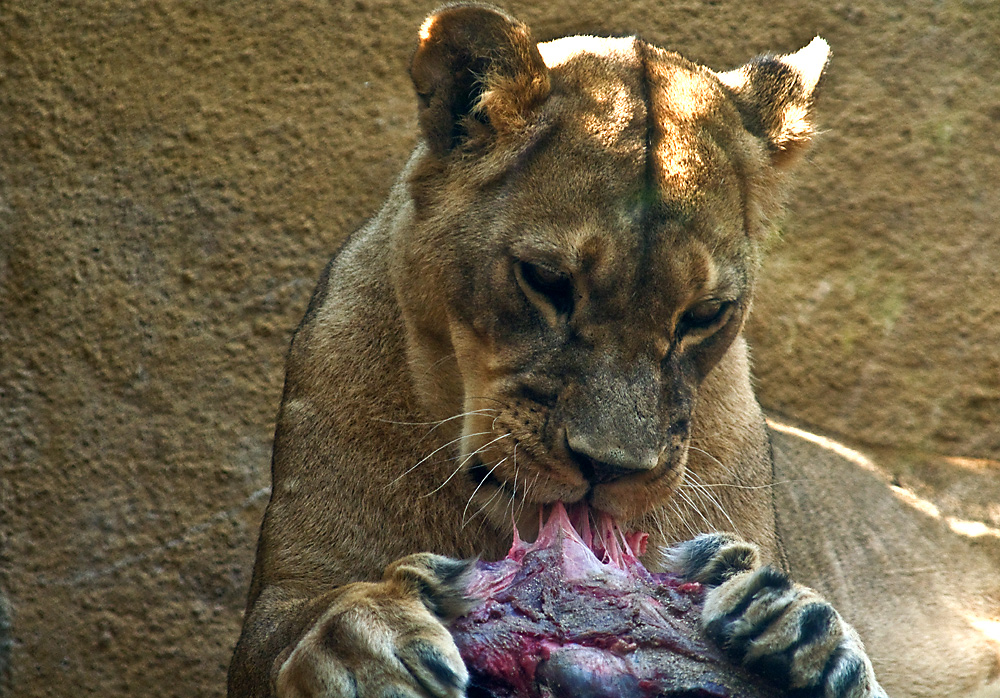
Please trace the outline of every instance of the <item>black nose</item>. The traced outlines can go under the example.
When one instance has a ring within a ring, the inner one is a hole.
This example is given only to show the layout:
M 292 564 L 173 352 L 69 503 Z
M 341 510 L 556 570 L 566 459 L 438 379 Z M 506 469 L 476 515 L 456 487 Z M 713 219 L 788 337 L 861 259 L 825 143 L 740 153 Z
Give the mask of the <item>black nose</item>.
M 581 451 L 574 449 L 567 440 L 565 447 L 581 475 L 592 485 L 602 485 L 642 471 L 645 468 L 636 468 L 623 465 L 618 465 L 597 459 Z
M 644 441 L 652 441 L 647 434 L 643 434 L 643 439 L 627 439 L 609 438 L 586 430 L 567 427 L 564 445 L 569 456 L 583 475 L 591 485 L 599 485 L 649 470 L 653 470 L 658 465 L 660 452 L 653 443 L 640 443 Z
M 611 482 L 636 472 L 634 469 L 617 466 L 597 461 L 585 455 L 571 451 L 571 456 L 584 478 L 592 485 L 597 485 Z

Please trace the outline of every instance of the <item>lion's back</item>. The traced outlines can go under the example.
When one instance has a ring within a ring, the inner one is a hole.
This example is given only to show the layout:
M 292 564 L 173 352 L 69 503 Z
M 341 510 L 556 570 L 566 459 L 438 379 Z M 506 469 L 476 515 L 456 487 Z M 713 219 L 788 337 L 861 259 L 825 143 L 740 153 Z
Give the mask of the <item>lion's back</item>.
M 881 683 L 892 696 L 970 696 L 971 687 L 995 680 L 1000 663 L 998 648 L 1000 573 L 996 562 L 933 515 L 933 510 L 896 487 L 871 459 L 834 441 L 771 421 L 774 450 L 776 516 L 782 544 L 793 577 L 823 593 L 864 638 Z M 974 696 L 1000 696 L 1000 684 Z

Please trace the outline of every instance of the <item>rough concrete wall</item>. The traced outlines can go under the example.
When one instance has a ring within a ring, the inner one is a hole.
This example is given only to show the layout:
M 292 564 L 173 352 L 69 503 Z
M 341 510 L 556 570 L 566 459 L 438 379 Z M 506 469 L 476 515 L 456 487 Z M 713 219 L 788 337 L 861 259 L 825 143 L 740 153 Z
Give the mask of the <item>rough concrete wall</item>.
M 239 626 L 258 524 L 267 495 L 269 450 L 287 343 L 322 265 L 344 235 L 374 211 L 413 143 L 414 104 L 405 70 L 417 27 L 433 3 L 398 0 L 247 2 L 5 0 L 0 7 L 0 591 L 10 600 L 12 631 L 0 613 L 0 694 L 31 696 L 72 694 L 218 696 Z M 661 3 L 568 1 L 508 4 L 544 38 L 575 32 L 636 33 L 714 67 L 732 67 L 758 51 L 798 49 L 817 33 L 830 40 L 836 54 L 819 103 L 819 120 L 826 130 L 792 192 L 790 211 L 769 262 L 750 330 L 763 400 L 773 408 L 864 444 L 885 447 L 886 459 L 939 475 L 949 467 L 942 457 L 969 456 L 981 471 L 1000 457 L 1000 190 L 1000 153 L 995 135 L 1000 121 L 1000 15 L 994 0 L 895 0 Z M 966 487 L 981 519 L 1000 524 L 995 493 Z

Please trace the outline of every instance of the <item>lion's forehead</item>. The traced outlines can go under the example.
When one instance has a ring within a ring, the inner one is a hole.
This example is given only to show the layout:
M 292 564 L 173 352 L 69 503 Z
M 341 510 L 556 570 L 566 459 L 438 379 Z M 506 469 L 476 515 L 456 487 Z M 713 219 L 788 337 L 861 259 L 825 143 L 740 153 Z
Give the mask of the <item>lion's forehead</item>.
M 739 144 L 731 142 L 740 120 L 726 98 L 722 84 L 712 71 L 635 38 L 599 38 L 584 36 L 564 38 L 538 46 L 551 71 L 554 93 L 561 97 L 550 104 L 562 131 L 584 145 L 589 140 L 602 157 L 641 162 L 645 176 L 661 190 L 664 197 L 676 200 L 690 200 L 720 180 L 720 170 L 732 169 L 732 157 L 739 155 Z
M 739 119 L 714 72 L 634 38 L 569 37 L 538 46 L 551 70 L 554 97 L 544 108 L 543 120 L 549 127 L 548 138 L 532 159 L 522 160 L 510 187 L 534 198 L 538 211 L 554 220 L 585 219 L 576 227 L 616 231 L 646 229 L 634 245 L 649 249 L 672 234 L 671 243 L 684 242 L 674 231 L 697 238 L 714 248 L 725 244 L 726 239 L 744 234 L 744 180 L 753 173 L 756 164 Z

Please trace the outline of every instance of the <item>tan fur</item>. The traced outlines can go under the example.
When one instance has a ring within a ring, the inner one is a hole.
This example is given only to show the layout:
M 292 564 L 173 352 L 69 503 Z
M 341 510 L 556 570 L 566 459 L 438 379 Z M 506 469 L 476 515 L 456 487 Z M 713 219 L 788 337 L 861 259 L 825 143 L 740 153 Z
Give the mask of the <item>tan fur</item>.
M 855 627 L 868 648 L 880 680 L 891 696 L 922 696 L 1000 697 L 1000 623 L 1000 565 L 987 552 L 893 494 L 886 480 L 869 468 L 790 432 L 776 431 L 773 436 L 776 474 L 775 494 L 779 528 L 792 577 L 817 589 Z
M 460 695 L 465 672 L 442 624 L 456 612 L 458 577 L 442 583 L 435 557 L 399 558 L 428 551 L 456 558 L 499 558 L 510 543 L 513 521 L 530 536 L 545 504 L 583 499 L 667 545 L 710 530 L 732 531 L 758 545 L 765 561 L 792 568 L 796 579 L 842 601 L 827 568 L 804 561 L 816 525 L 812 511 L 789 512 L 774 479 L 768 431 L 751 387 L 747 349 L 741 334 L 783 172 L 809 143 L 811 95 L 827 59 L 823 42 L 791 56 L 760 59 L 729 73 L 717 73 L 638 40 L 572 37 L 536 47 L 526 27 L 499 12 L 461 3 L 441 10 L 425 22 L 411 71 L 420 102 L 421 141 L 381 213 L 349 239 L 325 272 L 289 352 L 285 392 L 275 437 L 272 498 L 263 523 L 244 629 L 230 669 L 230 696 L 303 695 Z M 959 696 L 995 668 L 982 642 L 969 649 L 924 644 L 920 679 L 909 681 L 912 657 L 897 653 L 888 630 L 871 653 L 893 696 Z M 850 523 L 867 512 L 852 509 L 848 480 L 830 482 L 823 505 Z M 874 566 L 842 572 L 856 583 L 892 598 L 895 586 Z M 964 667 L 952 693 L 933 680 L 937 652 Z M 849 604 L 858 627 L 890 626 L 892 618 L 865 619 L 871 605 Z M 778 537 L 789 530 L 795 543 L 783 549 Z

